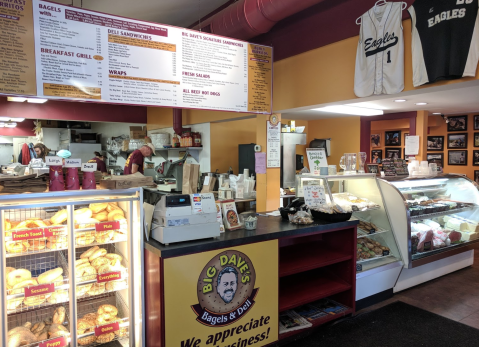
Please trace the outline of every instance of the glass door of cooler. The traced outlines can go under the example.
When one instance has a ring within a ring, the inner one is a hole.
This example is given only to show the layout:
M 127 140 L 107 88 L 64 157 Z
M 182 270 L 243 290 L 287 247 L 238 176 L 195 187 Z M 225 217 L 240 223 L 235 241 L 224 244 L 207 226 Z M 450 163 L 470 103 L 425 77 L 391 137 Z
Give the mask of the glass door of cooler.
M 3 223 L 2 242 L 2 266 L 0 270 L 3 279 L 0 288 L 4 294 L 2 303 L 7 309 L 2 311 L 3 346 L 15 345 L 12 339 L 26 339 L 27 346 L 46 346 L 46 341 L 53 346 L 95 346 L 117 340 L 122 346 L 141 346 L 143 341 L 142 318 L 143 307 L 142 292 L 142 272 L 143 242 L 141 225 L 142 211 L 140 207 L 141 189 L 82 191 L 45 194 L 7 196 L 0 198 L 0 212 Z
M 310 175 L 297 175 L 297 196 L 303 196 L 303 185 L 318 184 L 324 185 L 327 192 L 327 202 L 332 199 L 333 203 L 349 208 L 352 212 L 352 218 L 360 220 L 357 230 L 357 271 L 361 272 L 402 260 L 392 228 L 385 208 L 385 204 L 378 186 L 375 174 L 357 174 L 353 175 L 318 176 Z

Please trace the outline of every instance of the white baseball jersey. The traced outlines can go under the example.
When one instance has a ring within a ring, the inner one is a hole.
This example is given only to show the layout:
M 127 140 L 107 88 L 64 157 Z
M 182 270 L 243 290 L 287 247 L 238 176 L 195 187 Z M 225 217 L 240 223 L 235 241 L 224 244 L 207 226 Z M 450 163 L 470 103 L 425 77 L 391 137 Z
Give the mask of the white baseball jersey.
M 404 88 L 404 45 L 402 21 L 402 2 L 388 2 L 386 5 L 374 7 L 361 16 L 361 24 L 359 41 L 357 51 L 355 71 L 354 91 L 357 97 L 366 97 L 375 94 L 393 94 L 401 92 Z
M 412 20 L 412 47 L 413 69 L 413 83 L 415 87 L 428 83 L 432 83 L 440 80 L 461 78 L 467 76 L 475 76 L 479 58 L 479 0 L 416 0 L 408 10 Z

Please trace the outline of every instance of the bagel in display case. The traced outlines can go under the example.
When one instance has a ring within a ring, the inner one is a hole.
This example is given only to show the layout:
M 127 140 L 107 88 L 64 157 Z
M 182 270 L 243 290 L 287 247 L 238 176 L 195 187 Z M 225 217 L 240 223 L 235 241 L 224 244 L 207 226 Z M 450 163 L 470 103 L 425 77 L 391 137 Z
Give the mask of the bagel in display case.
M 95 346 L 117 340 L 124 346 L 142 346 L 144 339 L 142 303 L 142 282 L 143 232 L 140 227 L 143 213 L 141 188 L 124 190 L 108 190 L 57 192 L 53 195 L 47 193 L 0 196 L 1 239 L 0 250 L 6 266 L 0 269 L 0 294 L 6 305 L 0 320 L 7 334 L 0 337 L 0 344 L 8 347 L 27 346 L 45 346 L 45 340 L 49 345 L 62 346 Z M 75 316 L 76 329 L 70 329 L 71 316 Z

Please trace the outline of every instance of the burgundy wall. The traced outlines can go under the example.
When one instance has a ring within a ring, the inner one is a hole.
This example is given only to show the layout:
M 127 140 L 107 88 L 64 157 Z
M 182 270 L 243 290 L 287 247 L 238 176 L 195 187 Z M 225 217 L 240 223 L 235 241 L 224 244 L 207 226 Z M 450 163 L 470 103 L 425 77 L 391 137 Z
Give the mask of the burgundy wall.
M 274 26 L 272 30 L 265 34 L 256 37 L 249 40 L 251 42 L 272 46 L 274 47 L 274 60 L 277 61 L 345 39 L 358 35 L 360 27 L 355 22 L 357 18 L 374 6 L 376 0 L 328 0 L 321 3 L 283 20 Z M 409 18 L 408 10 L 403 10 L 403 18 Z M 414 0 L 405 0 L 408 6 L 412 4 Z
M 22 137 L 33 136 L 35 135 L 33 130 L 34 128 L 33 120 L 27 119 L 26 119 L 22 122 L 17 123 L 17 127 L 13 128 L 0 128 L 0 136 L 17 136 Z
M 85 121 L 110 122 L 121 122 L 147 124 L 147 108 L 140 106 L 130 106 L 90 103 L 53 101 L 51 100 L 43 104 L 8 102 L 6 97 L 0 97 L 0 116 L 34 119 Z

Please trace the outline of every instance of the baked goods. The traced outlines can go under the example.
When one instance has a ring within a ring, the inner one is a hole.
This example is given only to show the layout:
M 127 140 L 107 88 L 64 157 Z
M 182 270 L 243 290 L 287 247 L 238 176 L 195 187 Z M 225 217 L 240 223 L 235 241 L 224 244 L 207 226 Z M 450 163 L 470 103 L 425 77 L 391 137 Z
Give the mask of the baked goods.
M 101 294 L 105 292 L 105 283 L 96 283 L 94 284 L 93 284 L 89 291 L 87 293 L 90 295 L 97 295 Z M 109 283 L 108 281 L 107 283 Z
M 77 266 L 87 263 L 89 263 L 89 259 L 87 258 L 81 258 L 75 261 L 75 266 Z M 96 245 L 95 247 L 97 247 Z
M 121 262 L 123 258 L 121 255 L 113 253 L 106 253 L 104 257 L 110 260 L 110 262 L 113 266 L 113 261 L 118 260 Z
M 53 304 L 55 304 L 65 302 L 69 300 L 69 295 L 67 290 L 59 289 L 60 290 L 56 290 L 51 296 L 47 298 L 48 303 Z
M 68 214 L 67 210 L 65 209 L 58 211 L 55 215 L 50 218 L 52 225 L 57 225 L 61 224 L 67 220 Z
M 91 262 L 95 259 L 99 257 L 101 257 L 108 253 L 106 249 L 101 248 L 96 250 L 95 250 L 91 256 L 89 257 L 89 261 Z
M 60 267 L 53 269 L 45 272 L 38 276 L 38 283 L 40 284 L 51 283 L 56 279 L 63 274 L 63 269 Z
M 8 338 L 7 347 L 17 347 L 19 346 L 28 345 L 37 341 L 37 339 L 35 335 L 26 328 L 21 329 L 9 335 Z
M 58 242 L 52 241 L 47 241 L 47 245 L 46 243 L 47 248 L 52 249 L 63 249 L 68 247 L 68 243 L 65 238 L 65 240 L 63 241 Z
M 92 243 L 95 241 L 95 237 L 93 232 L 83 232 L 85 233 L 77 234 L 75 238 L 76 244 L 81 245 L 87 245 Z
M 28 242 L 26 241 L 6 241 L 5 245 L 6 247 L 7 252 L 12 253 L 22 253 L 27 251 L 28 247 Z
M 15 228 L 16 229 L 28 229 L 35 228 L 39 227 L 40 228 L 48 226 L 43 222 L 43 220 L 35 218 L 30 218 L 26 220 L 19 223 Z
M 119 209 L 115 209 L 108 213 L 108 221 L 113 221 L 114 219 L 112 218 L 116 215 L 120 216 L 120 218 L 125 218 L 123 210 Z
M 65 320 L 65 316 L 66 312 L 64 307 L 62 306 L 61 306 L 56 309 L 55 310 L 52 319 L 53 319 L 53 323 L 58 324 L 63 324 Z
M 108 258 L 104 257 L 98 257 L 91 262 L 91 266 L 98 270 L 98 268 L 104 265 L 110 264 L 110 260 Z
M 35 295 L 37 296 L 27 297 L 29 298 L 24 298 L 23 303 L 27 306 L 35 306 L 40 305 L 46 301 L 47 297 L 46 295 Z
M 84 285 L 81 285 L 76 287 L 76 295 L 77 297 L 82 296 L 88 292 L 91 289 L 92 285 L 93 284 L 88 284 Z
M 108 206 L 108 203 L 93 203 L 89 205 L 89 209 L 93 212 L 91 213 L 97 214 L 101 212 L 106 210 Z
M 120 327 L 120 329 L 119 330 L 114 332 L 116 336 L 122 337 L 126 336 L 128 331 L 126 327 Z M 115 321 L 119 323 L 117 324 L 121 324 L 123 323 L 122 319 L 118 318 L 116 318 Z
M 88 208 L 80 208 L 82 209 L 75 210 L 74 213 L 74 223 L 82 223 L 82 221 L 88 219 L 92 217 L 93 211 Z
M 92 215 L 92 218 L 96 219 L 101 222 L 103 221 L 107 221 L 108 219 L 108 213 L 106 210 L 99 213 L 95 214 Z
M 33 240 L 28 240 L 27 243 L 27 250 L 31 250 L 35 251 L 37 250 L 41 250 L 45 249 L 46 245 L 46 243 L 44 239 L 37 239 Z
M 80 256 L 81 259 L 87 259 L 91 256 L 92 256 L 94 252 L 98 250 L 100 248 L 97 246 L 95 246 L 82 253 Z
M 29 270 L 25 269 L 18 269 L 11 271 L 7 276 L 7 284 L 12 287 L 21 282 L 28 280 L 32 278 L 31 272 Z
M 108 333 L 104 334 L 97 336 L 96 341 L 98 343 L 107 343 L 111 341 L 115 338 L 115 334 L 113 333 Z
M 108 213 L 109 213 L 114 210 L 116 209 L 120 209 L 120 207 L 119 207 L 117 202 L 112 202 L 108 203 L 108 205 L 106 209 Z
M 105 287 L 107 291 L 116 291 L 125 288 L 127 284 L 126 285 L 126 280 L 121 280 L 117 281 L 112 281 L 106 282 Z
M 108 242 L 112 239 L 114 235 L 114 231 L 112 230 L 107 230 L 109 231 L 105 231 L 95 232 L 95 238 L 96 242 L 100 243 L 104 243 Z
M 118 310 L 115 306 L 107 304 L 104 304 L 99 307 L 97 311 L 99 317 L 102 316 L 102 319 L 108 319 L 108 317 L 113 317 L 117 315 L 118 314 Z
M 78 229 L 83 229 L 94 228 L 96 223 L 99 223 L 99 220 L 94 218 L 85 218 L 80 221 L 76 221 L 75 228 Z

